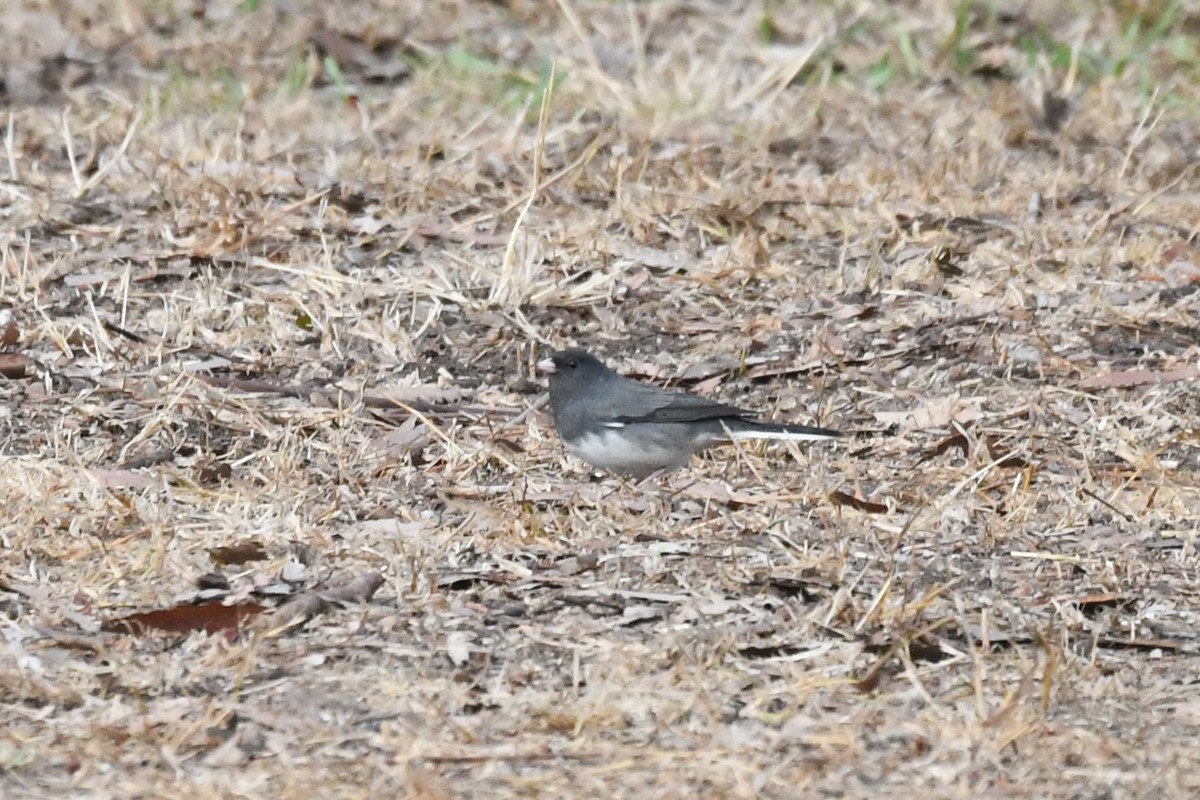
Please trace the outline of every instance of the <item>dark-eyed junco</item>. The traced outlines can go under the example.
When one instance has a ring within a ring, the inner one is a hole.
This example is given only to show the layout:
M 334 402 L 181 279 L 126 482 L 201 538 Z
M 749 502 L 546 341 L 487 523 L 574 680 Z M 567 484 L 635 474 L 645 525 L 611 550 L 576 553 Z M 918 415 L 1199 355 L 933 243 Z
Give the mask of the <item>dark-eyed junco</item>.
M 591 465 L 608 471 L 638 477 L 684 466 L 695 451 L 715 444 L 741 439 L 819 440 L 839 437 L 839 432 L 828 429 L 756 421 L 748 411 L 683 392 L 672 392 L 618 375 L 582 349 L 566 349 L 538 362 L 538 370 L 549 374 L 549 400 L 555 427 L 568 450 Z

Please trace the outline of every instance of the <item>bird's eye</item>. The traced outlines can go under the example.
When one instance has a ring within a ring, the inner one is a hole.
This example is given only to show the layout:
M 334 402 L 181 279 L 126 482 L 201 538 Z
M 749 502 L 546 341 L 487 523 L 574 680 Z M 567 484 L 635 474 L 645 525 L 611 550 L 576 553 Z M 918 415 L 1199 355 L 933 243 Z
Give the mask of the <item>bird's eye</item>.
M 568 362 L 568 368 L 573 369 L 578 367 L 578 361 L 573 359 Z

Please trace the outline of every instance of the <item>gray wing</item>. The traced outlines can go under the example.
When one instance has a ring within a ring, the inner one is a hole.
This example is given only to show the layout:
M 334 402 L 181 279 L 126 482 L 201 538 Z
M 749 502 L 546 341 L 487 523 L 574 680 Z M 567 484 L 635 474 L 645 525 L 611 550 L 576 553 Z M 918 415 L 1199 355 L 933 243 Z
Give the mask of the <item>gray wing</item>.
M 612 422 L 624 424 L 641 423 L 675 423 L 746 417 L 750 413 L 733 406 L 713 401 L 696 395 L 680 392 L 669 392 L 652 386 L 623 378 L 613 389 L 614 394 L 618 394 L 616 401 L 609 405 L 609 416 Z

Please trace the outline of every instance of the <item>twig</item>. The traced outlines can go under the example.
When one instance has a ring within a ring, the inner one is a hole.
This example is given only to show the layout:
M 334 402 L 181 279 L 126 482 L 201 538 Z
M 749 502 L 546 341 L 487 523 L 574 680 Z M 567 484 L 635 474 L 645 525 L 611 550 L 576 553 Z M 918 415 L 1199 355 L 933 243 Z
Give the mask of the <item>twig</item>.
M 101 321 L 101 324 L 104 329 L 123 337 L 138 344 L 147 344 L 147 339 L 131 332 L 113 323 L 106 321 Z
M 1111 503 L 1105 500 L 1085 487 L 1080 485 L 1079 489 L 1082 493 L 1093 499 L 1128 521 L 1134 521 L 1135 518 L 1129 514 L 1118 509 Z

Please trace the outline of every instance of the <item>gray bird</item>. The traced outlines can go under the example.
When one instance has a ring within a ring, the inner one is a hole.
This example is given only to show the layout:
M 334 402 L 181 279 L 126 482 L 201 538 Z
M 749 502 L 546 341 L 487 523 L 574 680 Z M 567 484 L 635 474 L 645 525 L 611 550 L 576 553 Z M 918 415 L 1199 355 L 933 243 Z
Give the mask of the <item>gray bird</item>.
M 841 436 L 837 430 L 757 421 L 751 412 L 684 392 L 673 392 L 620 376 L 584 350 L 573 348 L 557 352 L 537 364 L 539 370 L 549 375 L 549 398 L 554 425 L 567 450 L 596 468 L 640 478 L 662 470 L 671 470 L 684 466 L 696 450 L 739 439 L 824 440 Z

